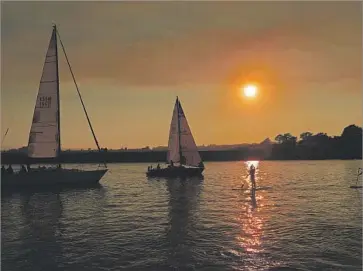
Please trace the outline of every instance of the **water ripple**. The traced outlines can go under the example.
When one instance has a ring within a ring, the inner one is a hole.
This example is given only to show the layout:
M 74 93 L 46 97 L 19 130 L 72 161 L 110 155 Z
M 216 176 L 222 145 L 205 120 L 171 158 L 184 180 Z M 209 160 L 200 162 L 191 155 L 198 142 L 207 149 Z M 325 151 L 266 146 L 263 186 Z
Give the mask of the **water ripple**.
M 3 270 L 148 270 L 334 270 L 362 270 L 362 192 L 348 188 L 354 180 L 359 161 L 316 161 L 310 162 L 256 162 L 256 178 L 258 186 L 272 186 L 270 190 L 260 190 L 254 195 L 248 190 L 231 190 L 244 184 L 246 188 L 250 187 L 246 174 L 248 162 L 206 163 L 205 180 L 182 180 L 146 179 L 144 172 L 146 164 L 113 164 L 103 179 L 101 188 L 55 192 L 2 194 L 2 266 Z M 83 164 L 83 168 L 92 167 Z

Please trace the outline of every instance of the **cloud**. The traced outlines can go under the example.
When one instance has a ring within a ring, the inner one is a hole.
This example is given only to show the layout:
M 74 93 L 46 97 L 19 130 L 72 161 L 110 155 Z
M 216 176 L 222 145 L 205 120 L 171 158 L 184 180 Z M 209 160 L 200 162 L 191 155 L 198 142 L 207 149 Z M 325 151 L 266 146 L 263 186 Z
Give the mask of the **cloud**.
M 3 81 L 5 85 L 10 85 L 21 78 L 22 82 L 38 80 L 50 34 L 50 18 L 54 17 L 59 24 L 60 33 L 75 73 L 78 80 L 98 79 L 107 80 L 119 85 L 138 86 L 173 86 L 187 84 L 218 84 L 227 83 L 235 77 L 247 77 L 251 74 L 264 74 L 290 85 L 307 82 L 328 82 L 332 80 L 348 79 L 361 80 L 361 9 L 357 8 L 359 3 L 253 3 L 180 3 L 76 2 L 30 2 L 4 3 L 4 17 L 2 24 L 3 62 Z M 64 60 L 60 61 L 62 80 L 71 80 Z

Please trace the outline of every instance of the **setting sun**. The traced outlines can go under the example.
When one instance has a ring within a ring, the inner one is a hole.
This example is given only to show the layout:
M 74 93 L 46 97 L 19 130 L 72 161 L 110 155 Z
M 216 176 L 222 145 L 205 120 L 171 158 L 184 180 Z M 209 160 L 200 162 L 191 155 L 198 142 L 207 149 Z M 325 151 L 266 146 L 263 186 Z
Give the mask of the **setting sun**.
M 254 85 L 247 85 L 245 86 L 244 86 L 242 90 L 243 90 L 243 92 L 244 96 L 249 97 L 255 97 L 257 94 L 257 87 Z

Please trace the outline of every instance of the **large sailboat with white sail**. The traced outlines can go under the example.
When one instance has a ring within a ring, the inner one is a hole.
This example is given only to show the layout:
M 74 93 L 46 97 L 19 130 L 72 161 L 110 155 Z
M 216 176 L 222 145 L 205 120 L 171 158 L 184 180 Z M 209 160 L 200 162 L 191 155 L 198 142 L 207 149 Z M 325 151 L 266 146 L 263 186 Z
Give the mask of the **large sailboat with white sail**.
M 56 168 L 33 168 L 29 167 L 17 173 L 9 172 L 2 172 L 1 185 L 3 187 L 13 186 L 17 187 L 30 186 L 72 186 L 97 184 L 108 170 L 105 163 L 104 168 L 95 170 L 83 170 L 62 168 L 60 157 L 61 150 L 60 107 L 59 75 L 58 70 L 58 54 L 57 37 L 58 37 L 73 79 L 91 131 L 99 151 L 101 151 L 89 118 L 84 104 L 63 44 L 58 33 L 56 25 L 54 25 L 45 59 L 37 97 L 28 142 L 28 151 L 29 165 L 33 158 L 51 158 L 54 163 L 58 164 Z
M 204 166 L 187 120 L 178 97 L 177 96 L 174 108 L 170 127 L 167 158 L 168 166 L 165 168 L 158 167 L 153 169 L 149 167 L 146 175 L 150 177 L 186 177 L 201 176 L 204 170 Z

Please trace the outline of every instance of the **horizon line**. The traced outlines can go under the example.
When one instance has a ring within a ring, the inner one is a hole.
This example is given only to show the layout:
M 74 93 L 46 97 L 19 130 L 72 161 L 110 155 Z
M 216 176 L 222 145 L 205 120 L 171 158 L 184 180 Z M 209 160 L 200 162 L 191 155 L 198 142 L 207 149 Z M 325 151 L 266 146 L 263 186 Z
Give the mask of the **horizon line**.
M 252 145 L 260 145 L 266 141 L 268 141 L 272 144 L 277 143 L 276 139 L 275 141 L 276 136 L 275 138 L 271 140 L 270 137 L 266 137 L 266 138 L 258 143 L 255 142 L 251 143 L 242 143 L 220 144 L 213 144 L 204 145 L 206 144 L 198 145 L 197 146 L 198 148 L 213 147 L 233 146 Z M 114 150 L 125 150 L 125 148 L 128 150 L 136 150 L 149 149 L 151 150 L 159 148 L 168 148 L 168 146 L 164 146 L 158 145 L 160 146 L 152 146 L 136 147 L 132 147 L 122 146 L 117 149 L 118 148 L 113 148 L 101 147 L 101 149 Z M 5 147 L 0 146 L 0 151 L 12 150 L 17 149 L 25 148 L 29 147 L 27 145 L 23 146 Z M 70 150 L 97 150 L 96 146 L 92 147 L 76 148 L 66 148 L 62 149 L 63 151 Z M 336 137 L 340 137 L 342 135 L 327 135 L 329 134 L 323 132 L 319 132 L 312 135 L 316 135 L 320 133 L 326 134 L 327 136 L 332 138 Z M 363 127 L 356 124 L 350 124 L 346 126 L 343 129 L 342 133 L 346 128 L 351 126 L 355 126 L 361 129 L 363 129 Z M 296 141 L 299 141 L 302 139 L 299 140 L 301 134 L 295 138 L 299 139 Z M 279 133 L 282 135 L 288 133 Z M 308 132 L 310 131 L 305 131 Z

